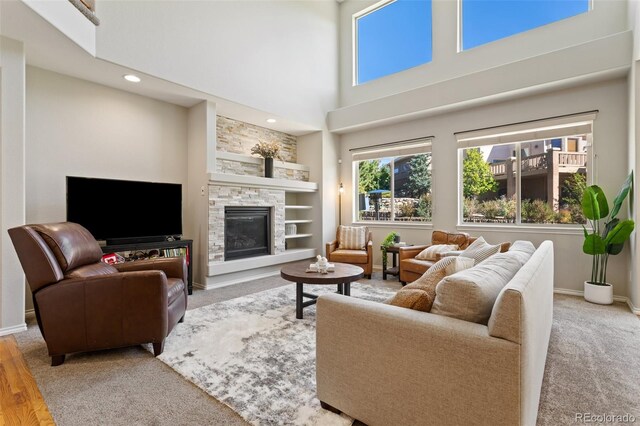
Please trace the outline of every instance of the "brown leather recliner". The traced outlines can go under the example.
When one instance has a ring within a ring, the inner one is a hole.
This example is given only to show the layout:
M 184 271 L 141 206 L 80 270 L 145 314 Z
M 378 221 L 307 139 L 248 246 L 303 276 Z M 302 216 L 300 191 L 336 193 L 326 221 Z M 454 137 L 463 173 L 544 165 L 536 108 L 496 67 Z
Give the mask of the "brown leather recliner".
M 37 321 L 51 357 L 53 366 L 63 364 L 66 354 L 136 345 L 143 343 L 152 343 L 156 356 L 162 353 L 166 337 L 177 323 L 183 320 L 187 304 L 187 269 L 184 257 L 161 258 L 131 262 L 111 266 L 100 261 L 102 252 L 97 242 L 85 228 L 75 223 L 58 223 L 20 226 L 8 230 L 31 289 Z
M 372 234 L 366 226 L 365 228 L 366 242 L 365 249 L 361 250 L 349 250 L 341 248 L 339 239 L 340 227 L 339 227 L 336 233 L 336 239 L 326 244 L 326 256 L 329 262 L 347 263 L 355 265 L 363 268 L 365 277 L 371 280 L 373 257 Z
M 437 230 L 432 232 L 432 240 L 431 244 L 402 247 L 399 248 L 399 279 L 403 285 L 414 281 L 420 277 L 435 263 L 439 260 L 439 255 L 435 261 L 415 259 L 415 257 L 426 248 L 432 245 L 441 244 L 453 244 L 458 245 L 460 250 L 466 249 L 478 237 L 472 237 L 467 233 L 462 232 L 456 233 L 450 233 L 446 231 Z M 510 242 L 501 243 L 500 251 L 504 252 L 508 250 L 510 246 Z

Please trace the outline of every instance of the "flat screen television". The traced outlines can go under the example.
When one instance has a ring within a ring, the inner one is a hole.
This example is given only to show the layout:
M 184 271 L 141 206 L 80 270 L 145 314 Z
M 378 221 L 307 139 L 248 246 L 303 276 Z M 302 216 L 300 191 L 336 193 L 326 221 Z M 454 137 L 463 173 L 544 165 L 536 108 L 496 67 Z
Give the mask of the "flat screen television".
M 66 176 L 67 202 L 67 221 L 78 223 L 88 229 L 97 240 L 106 240 L 108 244 L 117 244 L 150 241 L 162 241 L 169 237 L 182 236 L 182 184 L 176 184 Z

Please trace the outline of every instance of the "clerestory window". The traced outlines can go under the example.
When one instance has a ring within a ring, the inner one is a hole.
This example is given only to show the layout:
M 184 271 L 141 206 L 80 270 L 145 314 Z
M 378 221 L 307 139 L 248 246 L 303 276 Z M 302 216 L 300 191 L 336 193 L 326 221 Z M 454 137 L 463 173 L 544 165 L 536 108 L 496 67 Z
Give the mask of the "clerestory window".
M 584 13 L 590 10 L 591 0 L 459 0 L 461 12 L 460 17 L 460 25 L 461 29 L 459 50 L 466 50 L 520 33 L 548 24 Z
M 354 84 L 360 84 L 408 69 L 432 61 L 432 17 L 431 0 L 385 0 L 353 16 L 354 38 Z

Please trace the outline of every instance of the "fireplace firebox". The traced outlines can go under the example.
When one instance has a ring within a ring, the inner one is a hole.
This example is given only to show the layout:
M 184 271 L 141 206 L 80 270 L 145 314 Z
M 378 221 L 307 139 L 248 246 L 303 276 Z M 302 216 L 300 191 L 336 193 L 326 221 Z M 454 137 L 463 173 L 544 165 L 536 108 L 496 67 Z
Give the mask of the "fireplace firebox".
M 235 207 L 225 207 L 225 244 L 224 248 L 225 260 L 231 260 L 271 254 L 271 207 Z

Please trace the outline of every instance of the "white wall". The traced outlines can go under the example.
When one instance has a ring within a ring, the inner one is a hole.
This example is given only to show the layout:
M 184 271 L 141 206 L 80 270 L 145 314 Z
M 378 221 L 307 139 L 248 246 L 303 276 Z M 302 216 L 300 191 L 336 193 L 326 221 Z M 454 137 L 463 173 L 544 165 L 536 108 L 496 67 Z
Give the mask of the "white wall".
M 594 6 L 592 11 L 465 51 L 457 53 L 457 15 L 458 1 L 434 0 L 432 9 L 433 17 L 433 57 L 431 62 L 411 69 L 356 86 L 352 85 L 352 61 L 353 53 L 352 30 L 352 15 L 377 2 L 373 1 L 349 0 L 340 4 L 340 106 L 347 106 L 409 90 L 485 70 L 605 37 L 627 29 L 627 1 L 593 0 Z M 572 68 L 576 74 L 581 73 L 578 64 L 567 62 L 565 67 Z M 532 74 L 544 69 L 530 69 Z M 493 83 L 499 85 L 499 80 Z
M 342 177 L 346 187 L 345 199 L 351 200 L 353 196 L 351 173 L 351 148 L 432 135 L 436 136 L 432 147 L 433 157 L 433 229 L 452 230 L 460 229 L 475 235 L 483 235 L 489 241 L 495 243 L 520 239 L 530 240 L 537 244 L 546 239 L 552 240 L 556 248 L 556 266 L 555 287 L 580 290 L 591 266 L 590 258 L 582 253 L 582 230 L 577 230 L 567 234 L 557 231 L 532 230 L 528 232 L 521 227 L 516 228 L 458 227 L 457 221 L 458 167 L 457 149 L 454 132 L 524 121 L 596 109 L 600 111 L 594 127 L 594 148 L 596 155 L 597 183 L 602 186 L 608 196 L 613 197 L 626 176 L 627 162 L 627 90 L 626 77 L 555 92 L 549 94 L 524 97 L 520 99 L 452 112 L 447 114 L 342 135 Z M 416 244 L 424 244 L 430 241 L 431 227 L 405 227 L 397 224 L 383 227 L 374 227 L 374 246 L 378 247 L 385 235 L 392 230 L 397 230 L 405 242 Z M 615 285 L 614 290 L 617 295 L 627 295 L 629 261 L 628 250 L 610 260 L 609 279 Z M 343 203 L 343 223 L 350 223 L 353 212 L 352 202 Z M 375 251 L 374 264 L 381 264 L 379 249 Z
M 145 1 L 106 1 L 97 3 L 97 14 L 101 21 L 97 35 L 97 56 L 101 58 L 261 110 L 321 128 L 326 112 L 337 105 L 337 19 L 338 7 L 336 1 L 202 1 L 198 2 L 166 1 L 149 3 Z
M 28 67 L 26 97 L 26 223 L 65 221 L 66 215 L 65 175 L 179 183 L 187 184 L 187 112 L 185 108 L 136 95 L 36 68 Z M 186 192 L 183 186 L 183 205 L 187 205 Z M 121 220 L 126 220 L 126 209 Z M 118 199 L 114 193 L 114 203 Z
M 26 330 L 24 311 L 24 276 L 14 249 L 6 229 L 22 225 L 25 218 L 25 57 L 23 44 L 0 36 L 0 335 Z

